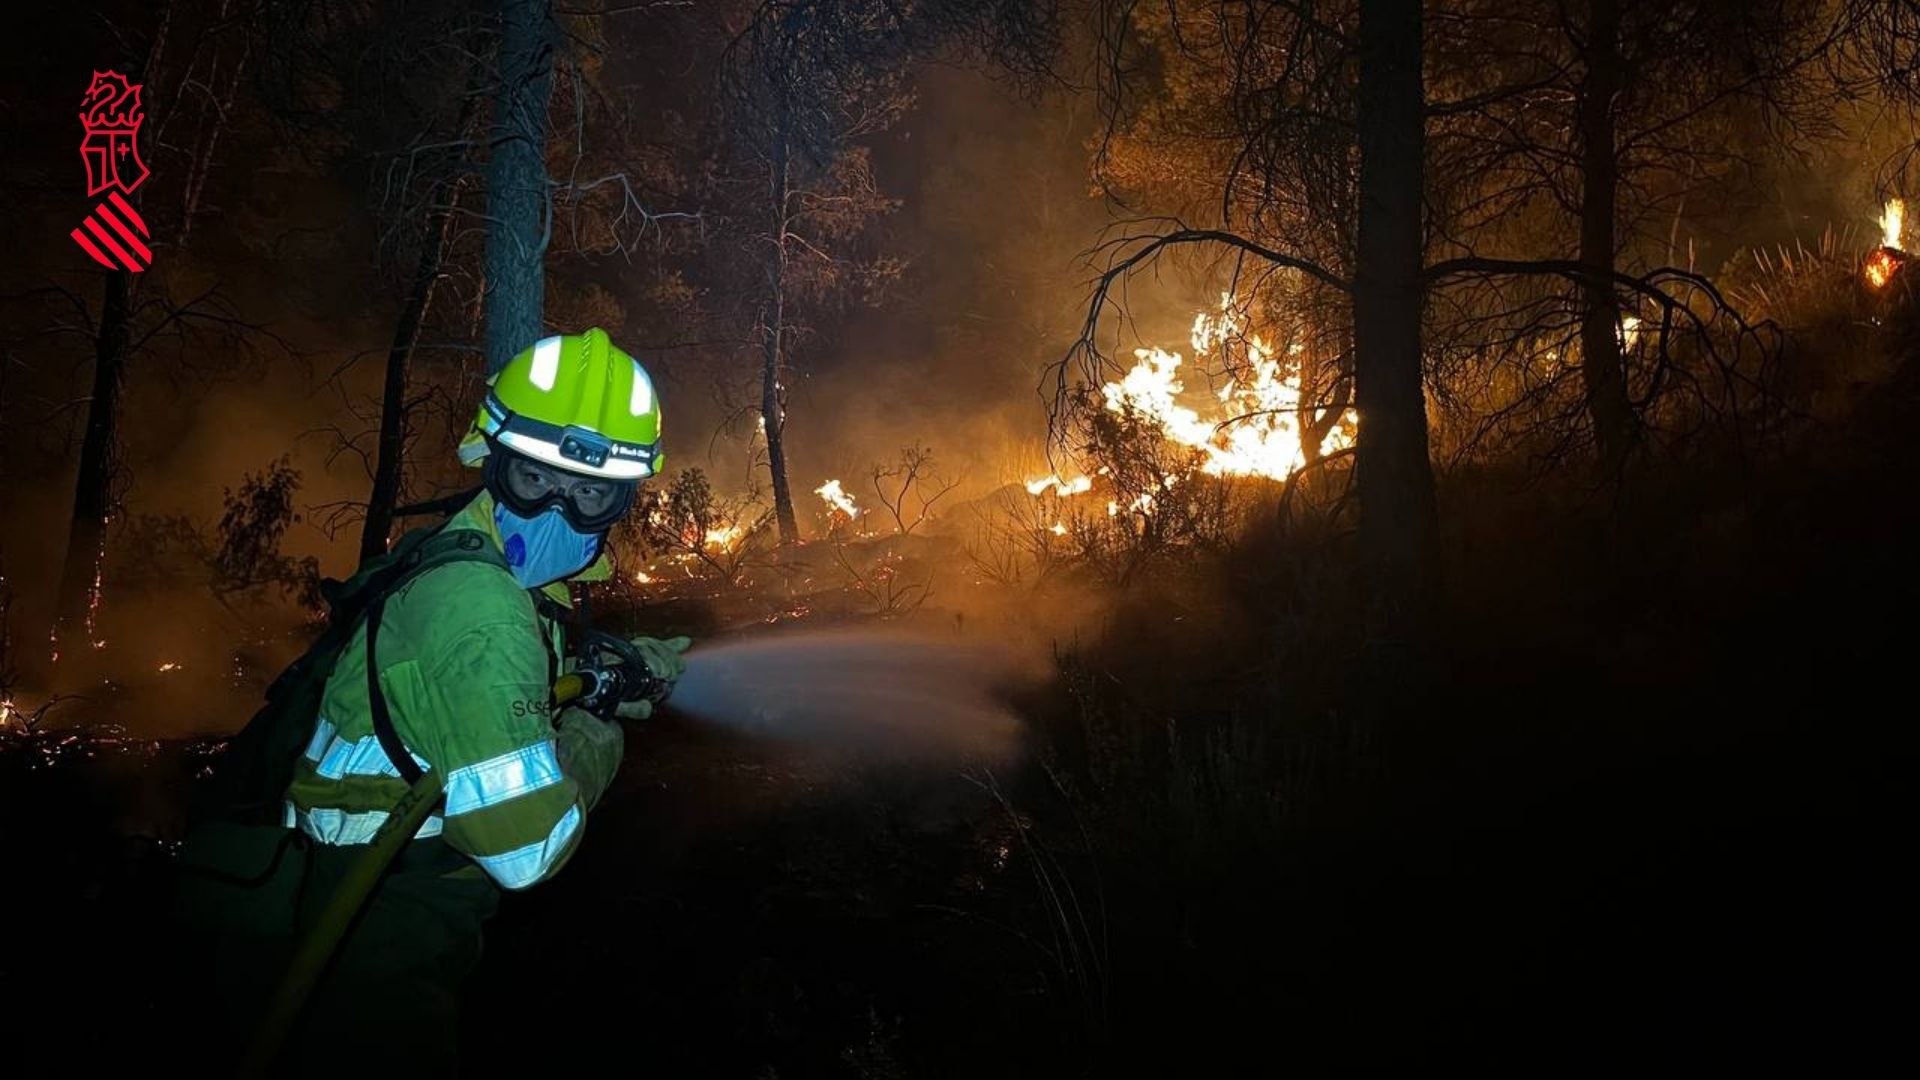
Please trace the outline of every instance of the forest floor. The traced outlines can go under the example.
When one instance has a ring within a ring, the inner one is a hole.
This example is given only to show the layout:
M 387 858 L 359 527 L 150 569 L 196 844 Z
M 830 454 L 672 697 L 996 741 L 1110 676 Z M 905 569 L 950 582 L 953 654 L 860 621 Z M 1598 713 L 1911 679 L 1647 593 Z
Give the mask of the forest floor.
M 1852 443 L 1713 506 L 1677 482 L 1597 527 L 1451 489 L 1454 608 L 1439 673 L 1379 731 L 1272 745 L 1274 732 L 1350 729 L 1341 661 L 1295 650 L 1281 669 L 1259 659 L 1271 642 L 1221 647 L 1236 618 L 1270 619 L 1281 603 L 1237 584 L 1241 614 L 1150 596 L 1060 657 L 1059 680 L 1017 699 L 1027 753 L 998 767 L 864 762 L 664 717 L 630 731 L 626 765 L 573 862 L 552 883 L 505 900 L 468 993 L 463 1042 L 471 1075 L 527 1070 L 773 1078 L 1188 1075 L 1391 1067 L 1800 1064 L 1853 1072 L 1902 1046 L 1911 948 L 1907 776 L 1920 510 L 1909 494 L 1919 448 L 1905 406 L 1855 431 Z M 137 827 L 205 762 L 190 744 L 128 744 L 45 764 L 26 751 L 0 755 L 1 916 L 12 938 L 0 955 L 0 1020 L 77 1068 L 195 1052 L 195 1003 L 169 996 L 181 980 L 162 914 L 168 850 Z
M 673 1076 L 864 1077 L 1208 1074 L 1247 1053 L 1303 1068 L 1449 1062 L 1776 1061 L 1802 1053 L 1833 1064 L 1867 1062 L 1896 1030 L 1903 908 L 1890 719 L 1905 711 L 1883 696 L 1907 661 L 1898 638 L 1838 635 L 1816 651 L 1783 638 L 1766 650 L 1767 620 L 1713 642 L 1680 683 L 1645 663 L 1637 680 L 1578 657 L 1505 653 L 1428 703 L 1429 734 L 1403 767 L 1336 787 L 1305 822 L 1271 833 L 1188 839 L 1093 821 L 1037 757 L 1001 770 L 862 764 L 664 718 L 631 732 L 627 764 L 568 870 L 543 888 L 507 898 L 469 992 L 465 1041 L 473 1074 L 608 1066 Z M 4 796 L 10 872 L 5 917 L 15 939 L 0 965 L 8 1017 L 78 1062 L 193 1046 L 172 1001 L 157 871 L 165 850 L 121 834 L 124 794 L 188 775 L 198 759 L 171 748 L 49 769 L 9 762 Z M 546 1038 L 500 1039 L 549 1007 L 555 985 L 569 998 Z M 1475 703 L 1498 686 L 1501 707 Z

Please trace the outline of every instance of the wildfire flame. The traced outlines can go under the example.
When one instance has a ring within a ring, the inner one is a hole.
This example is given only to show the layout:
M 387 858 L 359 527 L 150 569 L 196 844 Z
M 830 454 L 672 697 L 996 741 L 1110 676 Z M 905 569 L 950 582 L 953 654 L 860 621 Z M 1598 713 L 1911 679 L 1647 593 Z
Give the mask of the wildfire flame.
M 1884 287 L 1891 279 L 1903 259 L 1904 201 L 1899 198 L 1890 198 L 1885 202 L 1883 213 L 1878 222 L 1882 231 L 1881 246 L 1868 255 L 1864 268 L 1864 275 L 1870 286 L 1876 289 Z
M 744 535 L 745 531 L 739 524 L 709 529 L 705 532 L 704 543 L 708 546 L 716 546 L 724 550 L 731 550 Z
M 844 491 L 840 481 L 836 479 L 830 479 L 814 491 L 829 505 L 829 513 L 836 512 L 843 514 L 849 521 L 858 516 L 860 512 L 851 495 Z
M 1092 478 L 1083 475 L 1070 480 L 1064 480 L 1055 474 L 1038 479 L 1026 481 L 1024 485 L 1029 494 L 1039 496 L 1051 488 L 1058 497 L 1068 497 L 1090 491 L 1093 485 Z
M 1208 417 L 1180 402 L 1185 388 L 1179 373 L 1184 357 L 1157 347 L 1136 350 L 1137 364 L 1120 380 L 1102 387 L 1108 410 L 1134 413 L 1153 420 L 1166 438 L 1204 453 L 1203 470 L 1209 474 L 1284 479 L 1307 463 L 1300 425 L 1304 402 L 1297 345 L 1283 358 L 1258 335 L 1246 335 L 1247 365 L 1218 392 L 1219 410 Z M 1218 316 L 1203 312 L 1195 317 L 1190 341 L 1197 358 L 1242 338 L 1242 324 L 1230 294 L 1223 294 Z M 1332 426 L 1318 448 L 1322 454 L 1351 445 L 1355 417 L 1349 409 Z

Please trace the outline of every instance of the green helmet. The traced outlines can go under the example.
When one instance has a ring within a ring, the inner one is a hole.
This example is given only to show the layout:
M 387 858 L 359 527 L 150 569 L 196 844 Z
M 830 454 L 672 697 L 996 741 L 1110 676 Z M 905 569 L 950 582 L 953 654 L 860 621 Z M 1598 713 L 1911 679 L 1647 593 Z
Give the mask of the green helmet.
M 664 460 L 659 448 L 661 414 L 651 381 L 643 366 L 612 344 L 604 331 L 595 327 L 581 334 L 546 337 L 519 354 L 490 380 L 490 389 L 458 451 L 464 465 L 481 466 L 494 442 L 528 457 L 572 472 L 621 480 L 638 480 L 658 473 Z

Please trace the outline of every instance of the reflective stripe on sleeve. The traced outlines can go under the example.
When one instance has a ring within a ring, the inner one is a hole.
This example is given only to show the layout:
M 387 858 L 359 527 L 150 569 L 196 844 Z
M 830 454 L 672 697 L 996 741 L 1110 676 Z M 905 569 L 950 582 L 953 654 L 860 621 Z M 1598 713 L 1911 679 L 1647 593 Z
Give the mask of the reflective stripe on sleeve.
M 540 879 L 567 848 L 568 842 L 581 824 L 582 815 L 578 805 L 569 808 L 545 839 L 500 855 L 474 857 L 476 861 L 505 889 L 520 889 L 532 885 Z
M 456 816 L 487 808 L 558 783 L 564 778 L 557 757 L 553 740 L 549 740 L 450 771 L 446 781 L 446 815 Z

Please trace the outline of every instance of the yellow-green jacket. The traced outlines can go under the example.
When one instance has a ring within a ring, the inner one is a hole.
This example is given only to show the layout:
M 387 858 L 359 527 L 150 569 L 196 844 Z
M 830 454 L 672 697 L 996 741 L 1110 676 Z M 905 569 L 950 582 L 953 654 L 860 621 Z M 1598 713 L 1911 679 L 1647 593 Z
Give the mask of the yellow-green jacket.
M 386 599 L 377 646 L 380 683 L 396 732 L 421 768 L 444 775 L 445 803 L 416 836 L 441 836 L 506 889 L 524 889 L 554 874 L 579 845 L 588 811 L 609 786 L 623 754 L 621 729 L 577 709 L 565 708 L 554 722 L 551 689 L 561 648 L 560 628 L 539 612 L 534 599 L 501 565 L 461 560 L 425 572 Z M 377 741 L 370 714 L 364 624 L 345 648 L 325 687 L 318 722 L 287 793 L 286 820 L 323 845 L 368 843 L 407 787 Z M 476 530 L 500 550 L 491 497 L 483 493 L 444 527 Z M 604 578 L 609 570 L 603 557 L 577 579 Z M 564 604 L 568 600 L 564 583 L 546 586 L 547 595 Z

